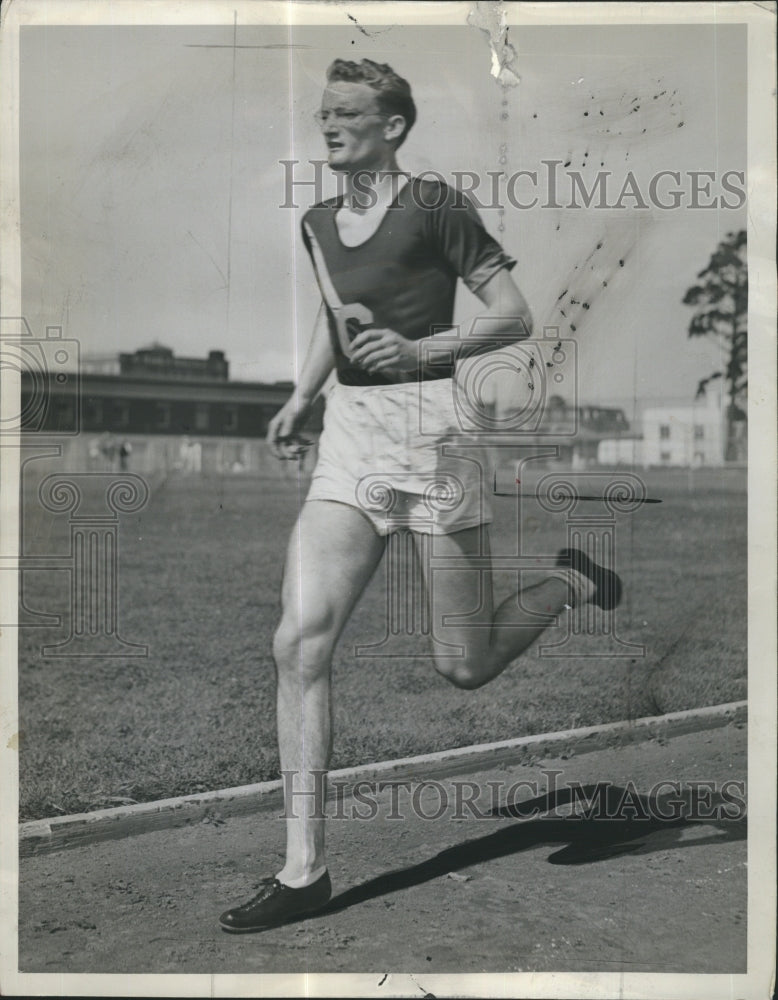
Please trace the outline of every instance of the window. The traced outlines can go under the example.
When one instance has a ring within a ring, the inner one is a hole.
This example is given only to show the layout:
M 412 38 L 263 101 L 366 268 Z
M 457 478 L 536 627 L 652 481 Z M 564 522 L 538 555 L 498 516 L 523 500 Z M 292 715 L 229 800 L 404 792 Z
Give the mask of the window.
M 672 457 L 671 452 L 667 451 L 661 451 L 660 454 L 660 461 L 665 462 L 670 462 Z
M 659 428 L 660 436 L 659 434 L 661 440 L 669 440 L 671 435 L 671 430 L 670 425 L 662 424 Z
M 103 408 L 103 400 L 98 398 L 90 397 L 86 401 L 86 416 L 88 423 L 99 426 L 102 425 L 104 417 Z
M 694 440 L 701 440 L 705 438 L 705 429 L 704 425 L 694 424 Z
M 129 423 L 130 415 L 128 402 L 124 400 L 114 400 L 114 410 L 115 426 L 120 427 L 126 427 Z
M 209 426 L 209 409 L 208 404 L 198 403 L 195 410 L 195 430 L 202 431 L 208 430 Z
M 171 407 L 169 403 L 161 402 L 156 402 L 156 417 L 155 424 L 158 429 L 168 429 L 171 424 Z
M 233 405 L 226 405 L 224 409 L 224 432 L 236 431 L 238 427 L 238 419 L 237 406 Z
M 55 411 L 56 430 L 67 430 L 72 429 L 75 421 L 75 407 L 73 401 L 69 400 L 57 400 Z
M 261 436 L 266 436 L 269 422 L 279 410 L 279 406 L 262 406 L 257 408 L 257 428 L 256 432 Z

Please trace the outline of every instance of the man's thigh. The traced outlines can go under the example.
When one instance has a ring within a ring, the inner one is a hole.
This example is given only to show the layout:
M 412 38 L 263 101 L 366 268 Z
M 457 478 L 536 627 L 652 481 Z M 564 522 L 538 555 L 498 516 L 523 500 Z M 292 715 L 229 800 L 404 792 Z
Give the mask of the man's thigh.
M 414 534 L 415 549 L 420 562 L 434 639 L 443 644 L 455 644 L 466 643 L 471 652 L 475 652 L 475 647 L 488 646 L 493 615 L 493 595 L 488 526 L 482 525 L 449 534 L 437 535 Z
M 289 541 L 282 591 L 284 617 L 298 620 L 301 624 L 326 622 L 338 633 L 375 571 L 384 551 L 385 541 L 357 509 L 341 503 L 323 500 L 311 500 L 304 504 Z

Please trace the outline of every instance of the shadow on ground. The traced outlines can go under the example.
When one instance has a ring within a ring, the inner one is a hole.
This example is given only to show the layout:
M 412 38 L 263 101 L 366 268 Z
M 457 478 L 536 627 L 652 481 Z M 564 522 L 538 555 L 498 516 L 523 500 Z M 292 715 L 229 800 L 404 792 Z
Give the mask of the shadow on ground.
M 545 845 L 566 844 L 548 856 L 547 862 L 557 865 L 580 865 L 603 861 L 627 853 L 638 855 L 747 839 L 747 825 L 744 803 L 715 794 L 695 800 L 688 787 L 681 795 L 645 796 L 632 789 L 605 783 L 593 783 L 499 806 L 486 815 L 496 819 L 510 817 L 525 820 L 520 823 L 448 848 L 417 864 L 377 876 L 334 897 L 325 908 L 316 912 L 316 917 L 339 912 L 374 898 L 382 897 L 491 860 Z M 536 818 L 539 814 L 574 805 L 582 801 L 587 805 L 583 814 Z M 690 828 L 709 832 L 688 836 Z M 699 818 L 702 813 L 712 818 Z

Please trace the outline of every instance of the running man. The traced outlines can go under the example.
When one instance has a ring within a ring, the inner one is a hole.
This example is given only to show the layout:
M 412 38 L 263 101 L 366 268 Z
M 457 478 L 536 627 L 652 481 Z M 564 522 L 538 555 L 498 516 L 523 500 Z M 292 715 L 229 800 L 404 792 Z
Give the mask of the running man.
M 475 689 L 497 676 L 537 639 L 548 621 L 568 607 L 591 601 L 608 610 L 620 601 L 621 581 L 576 550 L 562 550 L 557 571 L 493 608 L 490 571 L 484 571 L 490 517 L 478 463 L 450 456 L 442 445 L 462 437 L 453 400 L 455 360 L 529 337 L 532 322 L 529 307 L 510 274 L 515 263 L 485 230 L 472 204 L 459 192 L 435 180 L 408 178 L 399 168 L 395 154 L 415 122 L 416 110 L 408 83 L 387 66 L 364 59 L 359 64 L 337 59 L 330 67 L 318 117 L 327 146 L 329 167 L 343 174 L 344 195 L 312 207 L 303 218 L 303 234 L 325 303 L 324 322 L 317 323 L 295 392 L 271 422 L 267 438 L 276 456 L 293 460 L 305 446 L 299 435 L 313 402 L 334 370 L 337 379 L 327 396 L 324 428 L 310 490 L 289 544 L 282 591 L 282 613 L 273 648 L 277 671 L 277 720 L 281 769 L 294 779 L 287 785 L 286 862 L 280 873 L 264 879 L 257 896 L 220 916 L 221 928 L 234 933 L 264 930 L 325 906 L 332 892 L 325 859 L 323 803 L 316 800 L 317 778 L 328 766 L 332 744 L 330 675 L 333 650 L 345 624 L 383 556 L 387 535 L 400 525 L 411 529 L 418 552 L 434 536 L 433 559 L 421 561 L 431 626 L 434 667 L 458 688 Z M 477 327 L 465 323 L 456 358 L 451 357 L 454 298 L 458 278 L 484 303 Z M 456 492 L 452 503 L 428 503 L 435 483 Z M 447 351 L 428 353 L 436 337 L 447 335 Z M 464 568 L 434 572 L 437 558 Z M 383 507 L 376 497 L 392 497 Z

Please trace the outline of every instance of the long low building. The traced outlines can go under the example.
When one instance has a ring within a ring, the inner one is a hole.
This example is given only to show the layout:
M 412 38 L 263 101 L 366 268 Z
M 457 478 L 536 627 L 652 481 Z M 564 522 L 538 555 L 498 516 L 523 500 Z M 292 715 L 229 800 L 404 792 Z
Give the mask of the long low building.
M 284 477 L 293 474 L 288 463 L 280 463 L 271 456 L 265 439 L 270 421 L 294 389 L 292 382 L 261 383 L 229 380 L 229 365 L 222 351 L 211 351 L 207 358 L 177 358 L 169 348 L 156 344 L 129 354 L 99 357 L 93 366 L 89 357 L 83 359 L 78 369 L 25 371 L 22 377 L 22 428 L 26 443 L 56 441 L 61 453 L 54 464 L 61 470 L 105 471 L 124 469 L 141 473 L 256 474 Z M 580 469 L 597 462 L 598 446 L 603 439 L 626 439 L 634 436 L 621 408 L 570 404 L 552 395 L 537 414 L 537 426 L 524 426 L 519 420 L 513 445 L 554 444 L 557 462 Z M 317 400 L 305 431 L 314 441 L 322 427 L 323 400 Z M 303 462 L 303 471 L 309 471 L 315 458 L 315 445 Z M 35 463 L 42 472 L 47 463 Z
M 61 448 L 60 469 L 101 470 L 127 468 L 139 472 L 281 472 L 269 455 L 265 440 L 269 422 L 294 390 L 292 382 L 261 383 L 229 380 L 227 363 L 221 352 L 212 352 L 207 359 L 175 358 L 168 348 L 157 346 L 118 357 L 118 372 L 90 371 L 88 358 L 77 372 L 22 372 L 21 427 L 24 442 L 54 440 Z M 317 401 L 306 429 L 314 437 L 321 429 L 323 403 Z

